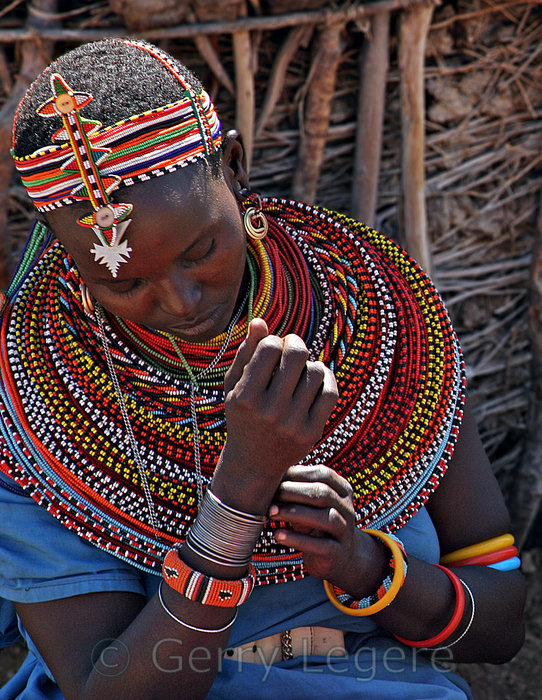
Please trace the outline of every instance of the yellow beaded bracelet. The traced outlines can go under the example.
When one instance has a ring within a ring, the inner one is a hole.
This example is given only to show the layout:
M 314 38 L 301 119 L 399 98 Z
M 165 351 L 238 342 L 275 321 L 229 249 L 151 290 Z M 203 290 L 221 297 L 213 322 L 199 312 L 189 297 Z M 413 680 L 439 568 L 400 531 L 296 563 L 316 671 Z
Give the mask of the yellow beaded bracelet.
M 441 557 L 440 562 L 443 565 L 449 565 L 467 558 L 495 551 L 504 547 L 513 545 L 514 541 L 513 535 L 509 534 L 505 534 L 467 546 L 451 552 Z
M 341 603 L 336 596 L 333 585 L 324 579 L 324 587 L 327 595 L 331 603 L 337 608 L 348 615 L 355 616 L 368 616 L 377 613 L 391 603 L 398 593 L 405 579 L 404 573 L 405 565 L 403 554 L 399 545 L 392 537 L 378 530 L 368 529 L 362 531 L 384 541 L 391 551 L 395 564 L 394 574 L 390 587 L 382 597 L 378 601 L 366 608 L 352 608 Z

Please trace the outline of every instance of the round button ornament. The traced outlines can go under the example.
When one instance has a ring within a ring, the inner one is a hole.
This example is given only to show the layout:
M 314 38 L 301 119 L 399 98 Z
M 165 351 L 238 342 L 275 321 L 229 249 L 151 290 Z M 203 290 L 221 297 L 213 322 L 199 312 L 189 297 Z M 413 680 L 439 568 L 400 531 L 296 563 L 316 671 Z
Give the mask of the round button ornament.
M 98 225 L 102 228 L 111 228 L 115 222 L 115 215 L 113 209 L 109 206 L 103 206 L 95 212 L 95 220 Z
M 75 101 L 73 97 L 67 93 L 62 93 L 56 97 L 55 101 L 55 105 L 58 111 L 63 114 L 68 114 L 74 111 L 76 107 Z

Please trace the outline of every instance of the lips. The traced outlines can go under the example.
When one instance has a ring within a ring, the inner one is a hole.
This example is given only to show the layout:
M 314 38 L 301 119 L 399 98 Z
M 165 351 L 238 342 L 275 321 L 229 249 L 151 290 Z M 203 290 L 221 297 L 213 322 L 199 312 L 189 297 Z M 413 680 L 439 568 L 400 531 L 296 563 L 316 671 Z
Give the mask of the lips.
M 178 324 L 174 327 L 178 330 L 189 330 L 199 326 L 207 321 L 213 314 L 211 313 L 207 313 L 181 324 Z
M 215 325 L 217 317 L 219 314 L 220 306 L 218 306 L 196 317 L 192 320 L 170 326 L 171 331 L 182 336 L 187 336 L 191 337 L 207 333 Z

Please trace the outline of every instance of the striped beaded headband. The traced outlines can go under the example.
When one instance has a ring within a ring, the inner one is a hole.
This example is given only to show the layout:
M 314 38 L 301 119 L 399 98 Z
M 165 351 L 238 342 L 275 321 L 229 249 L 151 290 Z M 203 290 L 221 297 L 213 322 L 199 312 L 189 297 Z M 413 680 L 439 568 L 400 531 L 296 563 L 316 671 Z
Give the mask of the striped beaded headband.
M 100 122 L 83 118 L 79 113 L 92 99 L 92 94 L 74 90 L 58 72 L 49 76 L 53 95 L 37 109 L 37 113 L 44 118 L 61 118 L 63 126 L 53 134 L 52 141 L 63 141 L 61 145 L 42 147 L 28 156 L 17 157 L 12 149 L 15 164 L 23 183 L 37 210 L 43 212 L 80 201 L 90 201 L 93 210 L 77 220 L 80 225 L 92 229 L 99 240 L 91 249 L 96 262 L 106 265 L 113 277 L 117 276 L 119 265 L 130 257 L 131 250 L 123 236 L 130 222 L 131 204 L 112 202 L 108 195 L 120 185 L 128 186 L 173 171 L 198 159 L 207 157 L 216 152 L 222 141 L 221 125 L 212 102 L 207 92 L 196 93 L 178 72 L 168 55 L 141 42 L 124 42 L 144 50 L 161 61 L 184 87 L 184 99 L 142 113 L 104 128 Z

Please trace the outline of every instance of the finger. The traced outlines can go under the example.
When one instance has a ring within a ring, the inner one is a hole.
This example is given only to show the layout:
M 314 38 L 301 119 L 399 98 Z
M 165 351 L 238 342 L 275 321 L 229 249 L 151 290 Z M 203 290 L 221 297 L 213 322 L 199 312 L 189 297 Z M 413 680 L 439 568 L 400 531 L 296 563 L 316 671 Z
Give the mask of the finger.
M 299 464 L 289 467 L 285 474 L 277 492 L 276 498 L 284 500 L 292 500 L 295 496 L 297 485 L 302 485 L 308 482 L 319 483 L 327 486 L 335 491 L 340 498 L 351 497 L 353 492 L 351 485 L 347 480 L 332 469 L 323 464 L 310 464 L 306 465 Z
M 225 377 L 225 394 L 231 391 L 241 377 L 246 366 L 253 356 L 258 344 L 261 340 L 269 335 L 267 324 L 263 319 L 257 318 L 252 320 L 249 326 L 247 336 L 244 341 L 240 345 L 233 362 Z
M 285 404 L 290 402 L 292 397 L 297 389 L 306 371 L 306 365 L 309 354 L 308 350 L 302 339 L 298 335 L 290 334 L 283 338 L 283 348 L 279 365 L 268 387 L 269 400 L 271 401 Z
M 341 562 L 350 561 L 350 554 L 343 551 L 343 544 L 331 538 L 308 535 L 291 530 L 278 530 L 275 535 L 276 540 L 282 545 L 302 552 L 305 565 L 310 575 L 317 578 L 330 580 L 338 569 L 342 569 Z
M 292 528 L 301 533 L 315 531 L 319 537 L 323 536 L 327 536 L 339 541 L 342 539 L 349 526 L 347 519 L 339 509 L 335 507 L 324 508 L 318 507 L 312 507 L 298 503 L 294 504 L 283 504 L 278 506 L 278 512 L 273 508 L 269 510 L 275 513 L 270 519 L 279 522 L 281 521 L 290 524 Z
M 324 374 L 321 390 L 316 397 L 310 409 L 309 415 L 312 422 L 323 428 L 337 402 L 339 394 L 336 380 L 333 372 L 322 363 Z
M 278 523 L 282 521 L 290 523 L 297 529 L 302 528 L 322 529 L 327 530 L 329 526 L 334 537 L 339 537 L 340 532 L 355 525 L 356 517 L 353 504 L 350 498 L 342 498 L 332 489 L 323 484 L 313 485 L 302 489 L 298 483 L 293 488 L 289 488 L 279 493 L 279 498 L 273 501 L 268 510 L 268 515 L 271 520 Z
M 248 390 L 252 395 L 262 394 L 266 391 L 273 377 L 279 366 L 282 354 L 284 341 L 278 336 L 270 334 L 259 341 L 253 354 L 250 360 L 245 366 L 241 379 L 239 381 L 239 388 Z
M 324 380 L 326 372 L 326 367 L 321 361 L 307 361 L 294 393 L 295 406 L 297 411 L 308 414 L 313 406 L 314 402 L 321 393 L 324 387 Z
M 340 544 L 335 539 L 330 537 L 314 536 L 291 530 L 281 529 L 276 531 L 275 538 L 281 545 L 295 549 L 303 553 L 305 557 L 311 556 L 320 557 L 326 562 L 332 562 L 338 555 Z
M 279 487 L 276 494 L 276 498 L 273 502 L 279 505 L 289 503 L 299 503 L 311 506 L 315 508 L 326 508 L 339 503 L 341 499 L 335 489 L 331 486 L 322 482 L 299 482 L 283 481 Z

